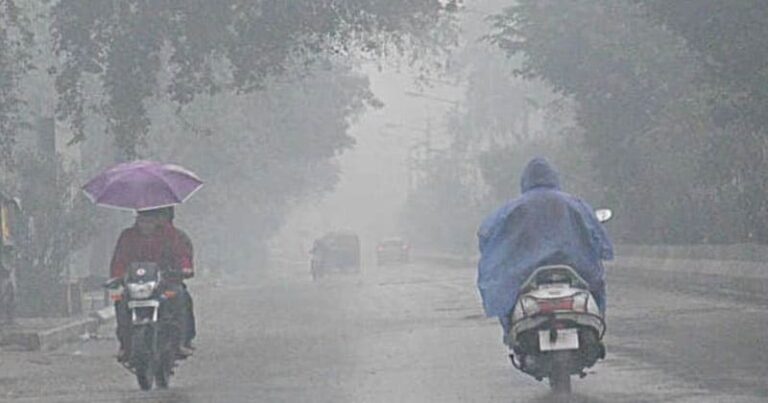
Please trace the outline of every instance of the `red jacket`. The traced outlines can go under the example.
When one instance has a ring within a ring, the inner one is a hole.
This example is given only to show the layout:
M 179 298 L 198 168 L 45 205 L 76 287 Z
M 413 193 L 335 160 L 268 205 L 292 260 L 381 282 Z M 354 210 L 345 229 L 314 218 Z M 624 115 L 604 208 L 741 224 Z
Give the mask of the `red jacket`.
M 170 223 L 166 223 L 150 235 L 143 235 L 135 226 L 124 230 L 121 234 L 116 245 L 111 263 L 110 274 L 112 278 L 123 276 L 128 265 L 133 262 L 154 262 L 161 264 L 164 256 L 171 259 L 171 269 L 184 272 L 185 277 L 191 277 L 193 273 L 193 250 L 191 242 L 184 232 L 176 228 Z

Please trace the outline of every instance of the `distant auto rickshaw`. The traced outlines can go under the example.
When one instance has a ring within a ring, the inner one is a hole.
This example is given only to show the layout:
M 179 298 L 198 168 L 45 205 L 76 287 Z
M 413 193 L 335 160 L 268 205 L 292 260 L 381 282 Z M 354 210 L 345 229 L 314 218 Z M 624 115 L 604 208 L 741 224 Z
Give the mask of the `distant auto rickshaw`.
M 361 271 L 360 246 L 360 240 L 356 233 L 345 231 L 338 231 L 329 233 L 316 240 L 311 251 L 312 256 L 311 260 L 310 269 L 313 279 L 317 279 L 333 271 L 349 273 L 358 273 Z

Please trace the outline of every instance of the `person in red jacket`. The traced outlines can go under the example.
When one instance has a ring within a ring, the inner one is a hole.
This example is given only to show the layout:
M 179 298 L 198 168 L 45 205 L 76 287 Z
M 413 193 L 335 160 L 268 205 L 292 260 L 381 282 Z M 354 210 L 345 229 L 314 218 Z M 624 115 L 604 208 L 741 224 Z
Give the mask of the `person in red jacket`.
M 191 355 L 191 339 L 194 335 L 194 317 L 192 311 L 192 301 L 183 283 L 183 279 L 191 278 L 194 274 L 192 243 L 187 235 L 173 225 L 174 211 L 172 207 L 143 211 L 137 214 L 135 225 L 123 230 L 117 242 L 110 267 L 111 278 L 124 277 L 127 267 L 134 262 L 156 262 L 163 270 L 173 273 L 175 276 L 166 276 L 181 285 L 183 292 L 177 295 L 172 302 L 174 311 L 178 316 L 181 343 L 179 353 L 185 356 Z M 130 321 L 129 313 L 122 300 L 115 303 L 117 326 L 117 335 L 120 345 L 117 359 L 122 360 L 128 357 L 129 338 L 128 325 Z

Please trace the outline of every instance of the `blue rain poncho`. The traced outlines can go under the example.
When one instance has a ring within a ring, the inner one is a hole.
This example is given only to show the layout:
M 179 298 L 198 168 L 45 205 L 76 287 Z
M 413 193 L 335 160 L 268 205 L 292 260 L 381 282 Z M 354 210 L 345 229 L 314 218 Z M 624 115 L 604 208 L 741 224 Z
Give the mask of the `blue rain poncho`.
M 558 174 L 544 158 L 535 158 L 529 162 L 523 173 L 521 181 L 522 195 L 506 204 L 485 219 L 478 232 L 479 246 L 481 256 L 478 268 L 478 284 L 486 315 L 506 318 L 516 302 L 519 288 L 533 271 L 540 266 L 554 264 L 565 264 L 574 267 L 595 291 L 603 287 L 604 271 L 601 261 L 613 259 L 612 246 L 602 226 L 597 219 L 592 208 L 585 202 L 560 190 Z

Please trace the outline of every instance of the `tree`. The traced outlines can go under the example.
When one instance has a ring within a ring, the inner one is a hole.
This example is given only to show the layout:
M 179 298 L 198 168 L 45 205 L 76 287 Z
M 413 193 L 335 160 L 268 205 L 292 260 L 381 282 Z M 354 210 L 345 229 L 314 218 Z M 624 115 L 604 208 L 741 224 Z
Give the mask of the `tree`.
M 0 0 L 0 159 L 3 163 L 5 169 L 12 167 L 12 150 L 16 139 L 16 135 L 22 122 L 19 115 L 19 110 L 21 103 L 18 84 L 24 73 L 30 69 L 28 48 L 32 45 L 33 38 L 31 33 L 27 28 L 27 20 L 14 0 Z
M 580 143 L 582 132 L 574 127 L 572 102 L 553 92 L 547 83 L 515 77 L 512 72 L 520 66 L 520 60 L 507 58 L 485 41 L 478 41 L 489 29 L 488 21 L 473 14 L 462 15 L 461 27 L 467 38 L 465 46 L 454 52 L 451 72 L 466 86 L 462 103 L 447 114 L 445 128 L 452 141 L 448 150 L 432 150 L 427 159 L 418 164 L 421 179 L 409 198 L 405 208 L 405 224 L 414 237 L 434 248 L 473 253 L 476 244 L 474 235 L 483 217 L 508 200 L 520 194 L 520 174 L 525 163 L 535 155 L 550 157 L 562 171 L 566 186 L 585 196 L 602 195 L 595 188 L 591 168 L 585 161 L 586 153 Z M 476 5 L 481 9 L 502 9 L 502 1 L 488 0 Z
M 450 150 L 437 151 L 433 150 L 429 157 L 419 163 L 420 174 L 423 178 L 408 196 L 402 215 L 403 225 L 410 239 L 418 243 L 420 248 L 438 250 L 450 252 L 472 254 L 476 244 L 474 238 L 478 224 L 487 208 L 482 190 L 478 182 L 476 166 L 474 161 L 466 160 L 463 153 L 455 153 Z
M 755 209 L 738 200 L 748 191 L 733 187 L 734 171 L 714 169 L 711 159 L 712 150 L 722 149 L 722 141 L 736 133 L 719 127 L 708 105 L 722 89 L 721 84 L 711 78 L 703 59 L 687 40 L 650 17 L 649 9 L 639 1 L 584 0 L 572 2 L 522 0 L 496 18 L 495 42 L 509 54 L 522 56 L 524 61 L 519 73 L 522 77 L 546 80 L 557 90 L 576 101 L 576 121 L 584 131 L 584 144 L 595 169 L 622 219 L 619 235 L 624 241 L 645 242 L 728 242 L 750 240 L 750 219 L 739 213 Z M 716 160 L 715 165 L 727 164 L 725 160 L 739 154 L 730 150 Z M 737 142 L 729 145 L 739 148 L 745 143 Z
M 254 268 L 266 257 L 265 243 L 280 227 L 288 210 L 303 201 L 318 198 L 335 187 L 339 173 L 334 158 L 354 145 L 354 140 L 347 132 L 352 121 L 367 108 L 379 106 L 379 102 L 369 91 L 367 78 L 352 71 L 350 66 L 339 61 L 327 61 L 312 68 L 311 74 L 290 79 L 290 72 L 279 79 L 270 79 L 264 83 L 264 90 L 245 95 L 219 94 L 211 96 L 200 96 L 191 102 L 178 119 L 162 119 L 175 114 L 173 108 L 163 100 L 155 100 L 151 105 L 150 118 L 157 123 L 149 134 L 153 141 L 147 153 L 150 157 L 179 163 L 191 167 L 206 180 L 206 187 L 180 210 L 181 225 L 190 230 L 205 262 L 220 268 Z
M 710 88 L 702 108 L 711 118 L 715 128 L 711 131 L 709 169 L 702 167 L 707 185 L 717 190 L 717 196 L 731 196 L 734 200 L 733 209 L 743 213 L 738 221 L 742 221 L 746 239 L 768 242 L 768 202 L 765 197 L 768 181 L 764 174 L 768 166 L 768 91 L 765 84 L 768 73 L 768 44 L 763 40 L 768 34 L 768 8 L 763 0 L 749 0 L 727 3 L 715 0 L 666 2 L 654 0 L 639 0 L 654 21 L 682 37 L 696 55 L 703 71 L 700 85 Z M 709 210 L 715 215 L 722 216 L 722 208 L 729 209 L 723 202 L 718 209 Z
M 70 279 L 66 277 L 74 252 L 87 245 L 94 230 L 97 226 L 99 214 L 95 214 L 91 209 L 90 202 L 76 190 L 77 171 L 63 162 L 59 156 L 34 152 L 21 152 L 19 156 L 18 171 L 19 195 L 21 199 L 25 217 L 29 220 L 28 233 L 25 239 L 20 242 L 19 254 L 22 267 L 18 272 L 20 287 L 19 295 L 21 300 L 20 307 L 23 314 L 37 316 L 60 315 L 65 314 L 61 302 L 62 284 L 67 284 Z
M 94 110 L 106 119 L 106 131 L 113 136 L 118 160 L 142 157 L 168 159 L 188 164 L 208 180 L 209 187 L 186 208 L 193 234 L 206 234 L 198 243 L 213 246 L 218 239 L 231 241 L 217 250 L 226 262 L 248 263 L 248 258 L 234 259 L 233 254 L 262 255 L 263 240 L 273 233 L 293 200 L 331 189 L 338 175 L 332 158 L 355 143 L 346 133 L 349 121 L 367 104 L 375 104 L 364 80 L 351 73 L 348 66 L 329 67 L 328 58 L 394 53 L 418 55 L 440 49 L 450 41 L 450 30 L 441 29 L 444 15 L 456 6 L 439 0 L 315 0 L 124 1 L 76 0 L 56 3 L 52 13 L 56 49 L 64 64 L 56 73 L 59 96 L 58 118 L 69 121 L 77 134 L 75 142 L 89 143 L 99 130 L 87 111 Z M 247 234 L 252 244 L 232 243 L 231 233 Z M 84 89 L 95 81 L 103 96 L 100 100 Z
M 382 51 L 389 47 L 403 45 L 421 36 L 437 23 L 443 10 L 456 7 L 452 1 L 445 5 L 436 0 L 294 0 L 231 0 L 209 1 L 167 0 L 160 1 L 130 0 L 111 2 L 96 0 L 61 1 L 54 7 L 54 28 L 58 52 L 65 57 L 65 63 L 58 75 L 57 86 L 60 95 L 59 118 L 70 120 L 80 140 L 85 134 L 85 97 L 81 87 L 84 75 L 93 73 L 99 77 L 107 96 L 105 104 L 100 106 L 108 121 L 108 126 L 125 158 L 135 158 L 150 126 L 145 101 L 157 92 L 159 71 L 169 71 L 172 79 L 164 89 L 180 105 L 188 104 L 197 94 L 214 94 L 224 90 L 245 93 L 263 87 L 266 78 L 285 72 L 288 66 L 310 62 L 324 52 L 350 53 L 355 49 Z

